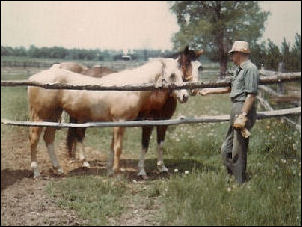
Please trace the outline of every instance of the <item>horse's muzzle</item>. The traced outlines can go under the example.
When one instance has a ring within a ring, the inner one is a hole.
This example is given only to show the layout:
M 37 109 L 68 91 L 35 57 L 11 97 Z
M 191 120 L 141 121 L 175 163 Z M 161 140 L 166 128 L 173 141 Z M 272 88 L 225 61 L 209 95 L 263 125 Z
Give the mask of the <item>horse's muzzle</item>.
M 186 103 L 187 102 L 189 98 L 189 94 L 186 92 L 182 93 L 178 98 L 179 102 L 184 103 Z

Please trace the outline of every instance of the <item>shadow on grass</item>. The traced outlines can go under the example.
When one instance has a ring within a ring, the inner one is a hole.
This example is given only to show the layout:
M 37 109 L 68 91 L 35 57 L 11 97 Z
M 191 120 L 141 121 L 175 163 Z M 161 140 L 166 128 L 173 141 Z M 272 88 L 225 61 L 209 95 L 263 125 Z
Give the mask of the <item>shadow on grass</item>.
M 1 170 L 1 190 L 3 190 L 10 186 L 14 184 L 18 181 L 23 179 L 24 178 L 33 178 L 33 172 L 29 170 L 19 170 L 3 169 L 5 170 Z
M 156 167 L 157 159 L 145 159 L 145 169 L 148 176 L 148 180 L 156 180 L 165 178 L 169 178 L 171 175 L 178 174 L 183 174 L 188 170 L 191 174 L 193 170 L 194 171 L 213 171 L 217 172 L 219 170 L 211 166 L 206 165 L 199 161 L 191 159 L 185 159 L 181 160 L 177 159 L 165 159 L 164 161 L 167 168 L 169 169 L 168 172 L 162 173 L 159 172 Z M 89 162 L 90 164 L 90 168 L 82 168 L 84 167 L 77 168 L 71 171 L 65 175 L 66 177 L 91 175 L 96 176 L 107 176 L 107 162 L 98 160 L 94 160 Z M 137 171 L 138 159 L 121 159 L 120 164 L 121 169 L 120 173 L 114 174 L 113 177 L 117 177 L 122 176 L 131 181 L 134 180 L 139 181 L 144 179 L 137 175 Z M 178 169 L 177 174 L 173 169 Z

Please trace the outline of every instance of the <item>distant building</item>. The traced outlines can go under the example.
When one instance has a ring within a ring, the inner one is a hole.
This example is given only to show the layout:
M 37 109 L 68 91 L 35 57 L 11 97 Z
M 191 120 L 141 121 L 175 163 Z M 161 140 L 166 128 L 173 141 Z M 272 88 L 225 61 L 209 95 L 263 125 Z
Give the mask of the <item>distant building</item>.
M 127 61 L 132 60 L 132 57 L 128 55 L 124 55 L 120 58 L 123 58 L 121 59 Z

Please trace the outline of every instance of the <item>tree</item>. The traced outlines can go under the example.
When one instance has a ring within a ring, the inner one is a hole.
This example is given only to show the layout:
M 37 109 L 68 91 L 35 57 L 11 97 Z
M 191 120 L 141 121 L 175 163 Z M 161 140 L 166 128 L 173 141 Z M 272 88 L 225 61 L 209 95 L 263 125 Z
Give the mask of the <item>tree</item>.
M 267 57 L 265 60 L 265 64 L 264 62 L 266 68 L 277 71 L 278 69 L 278 65 L 281 60 L 282 60 L 282 56 L 279 49 L 277 45 L 273 43 L 269 38 L 268 40 Z
M 257 43 L 253 43 L 250 45 L 250 49 L 252 53 L 251 58 L 252 62 L 259 68 L 262 68 L 260 67 L 265 66 L 265 59 L 267 59 L 267 57 L 266 42 L 265 43 L 264 41 L 259 44 Z
M 300 71 L 301 73 L 301 35 L 297 33 L 296 33 L 294 46 L 292 47 L 291 54 L 292 58 L 290 59 L 292 60 L 291 63 L 292 67 L 291 68 L 292 71 Z
M 236 40 L 244 40 L 252 44 L 256 43 L 259 37 L 261 37 L 264 30 L 264 24 L 270 12 L 265 11 L 261 11 L 257 1 L 176 1 L 172 3 L 171 10 L 176 14 L 178 23 L 180 27 L 180 31 L 175 34 L 173 38 L 174 46 L 175 49 L 182 49 L 188 44 L 195 48 L 203 48 L 208 57 L 213 60 L 219 60 L 221 76 L 226 74 L 228 56 L 227 51 L 231 49 L 232 43 Z
M 290 71 L 291 69 L 291 63 L 292 57 L 290 51 L 290 43 L 286 41 L 286 39 L 284 38 L 282 43 L 281 44 L 281 53 L 282 55 L 281 60 L 284 64 L 284 70 L 286 71 Z

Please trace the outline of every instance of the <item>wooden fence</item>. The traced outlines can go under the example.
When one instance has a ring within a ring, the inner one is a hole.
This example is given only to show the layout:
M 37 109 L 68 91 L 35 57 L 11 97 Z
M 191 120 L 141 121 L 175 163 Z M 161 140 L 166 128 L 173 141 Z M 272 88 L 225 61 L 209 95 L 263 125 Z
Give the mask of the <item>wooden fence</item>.
M 48 89 L 59 89 L 88 90 L 98 91 L 103 90 L 103 91 L 107 90 L 127 91 L 132 90 L 139 91 L 146 90 L 169 89 L 183 89 L 206 88 L 226 87 L 231 85 L 229 79 L 215 81 L 213 82 L 182 83 L 182 85 L 170 84 L 163 84 L 157 87 L 152 84 L 146 84 L 139 86 L 110 86 L 88 85 L 83 85 L 53 84 L 42 84 L 25 80 L 19 81 L 1 81 L 1 86 L 36 86 Z M 188 118 L 154 121 L 136 121 L 114 122 L 90 122 L 83 124 L 72 124 L 49 122 L 45 122 L 13 121 L 5 119 L 1 119 L 1 124 L 19 126 L 60 127 L 114 127 L 118 126 L 129 127 L 139 127 L 145 125 L 169 125 L 184 124 L 199 123 L 214 122 L 229 121 L 229 115 L 220 115 L 218 116 L 204 116 L 196 119 Z M 258 84 L 263 85 L 295 81 L 301 80 L 301 72 L 297 73 L 278 73 L 277 75 L 269 76 L 261 76 Z M 258 112 L 258 119 L 273 117 L 282 117 L 292 115 L 301 115 L 301 107 L 265 112 Z

